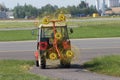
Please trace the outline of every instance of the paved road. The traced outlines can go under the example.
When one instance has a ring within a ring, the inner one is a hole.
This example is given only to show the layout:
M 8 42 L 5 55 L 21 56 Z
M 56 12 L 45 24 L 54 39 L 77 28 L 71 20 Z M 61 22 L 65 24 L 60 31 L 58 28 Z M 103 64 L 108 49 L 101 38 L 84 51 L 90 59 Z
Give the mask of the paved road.
M 36 74 L 50 77 L 55 78 L 59 78 L 63 80 L 120 80 L 120 78 L 108 76 L 94 73 L 87 71 L 79 66 L 84 62 L 90 60 L 95 57 L 104 55 L 119 54 L 120 54 L 120 38 L 106 38 L 102 39 L 96 38 L 98 39 L 86 39 L 76 40 L 72 40 L 72 44 L 78 47 L 79 50 L 80 48 L 80 54 L 78 58 L 80 59 L 77 62 L 73 63 L 70 69 L 62 69 L 58 67 L 60 66 L 54 67 L 53 66 L 50 70 L 49 67 L 51 66 L 48 66 L 48 69 L 44 70 L 38 68 L 34 66 L 31 72 L 36 73 Z M 36 41 L 28 41 L 26 42 L 0 42 L 0 59 L 15 59 L 34 60 L 34 58 L 33 54 L 36 49 Z
M 90 18 L 86 19 L 88 18 L 75 19 L 69 19 L 66 21 L 79 22 L 83 22 L 94 21 L 98 21 L 109 20 L 113 20 L 115 21 L 118 20 L 116 21 L 120 20 L 119 16 L 118 18 L 112 17 L 110 18 Z M 1 20 L 0 22 L 35 22 L 35 20 Z
M 67 21 L 78 22 L 89 22 L 100 21 L 104 21 L 102 20 L 106 21 L 110 20 L 108 21 L 116 21 L 120 20 L 120 18 L 114 18 L 110 17 L 112 18 L 93 18 L 83 19 L 85 18 L 81 19 L 71 19 Z

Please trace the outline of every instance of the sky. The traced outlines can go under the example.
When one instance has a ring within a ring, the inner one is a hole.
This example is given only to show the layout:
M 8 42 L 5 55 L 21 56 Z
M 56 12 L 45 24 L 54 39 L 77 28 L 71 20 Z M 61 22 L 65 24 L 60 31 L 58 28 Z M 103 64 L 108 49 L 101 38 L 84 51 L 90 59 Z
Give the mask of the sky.
M 26 4 L 30 4 L 38 8 L 42 8 L 41 7 L 46 5 L 47 4 L 57 5 L 59 7 L 64 7 L 62 6 L 67 7 L 68 5 L 72 6 L 73 5 L 77 5 L 82 1 L 86 1 L 86 2 L 90 4 L 88 5 L 95 5 L 96 4 L 96 0 L 0 0 L 1 5 L 2 4 L 5 4 L 6 7 L 12 9 L 17 5 L 18 2 L 20 5 L 24 5 L 26 2 Z M 102 3 L 102 0 L 100 0 L 101 2 L 99 3 Z

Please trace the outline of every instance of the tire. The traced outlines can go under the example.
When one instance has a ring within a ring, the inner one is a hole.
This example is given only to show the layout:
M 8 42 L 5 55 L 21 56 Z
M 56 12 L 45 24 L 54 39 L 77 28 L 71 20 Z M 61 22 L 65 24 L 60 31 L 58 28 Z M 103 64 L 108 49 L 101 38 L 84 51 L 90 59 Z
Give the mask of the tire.
M 41 55 L 41 69 L 45 69 L 46 67 L 46 59 L 45 55 Z
M 40 65 L 40 57 L 39 53 L 37 54 L 35 54 L 35 59 L 36 59 L 35 63 L 36 67 L 39 67 Z
M 35 63 L 37 68 L 38 66 L 39 68 L 39 61 L 37 59 Z
M 71 64 L 71 62 L 69 62 L 71 61 L 67 62 L 63 60 L 60 60 L 60 64 L 62 68 L 70 68 Z

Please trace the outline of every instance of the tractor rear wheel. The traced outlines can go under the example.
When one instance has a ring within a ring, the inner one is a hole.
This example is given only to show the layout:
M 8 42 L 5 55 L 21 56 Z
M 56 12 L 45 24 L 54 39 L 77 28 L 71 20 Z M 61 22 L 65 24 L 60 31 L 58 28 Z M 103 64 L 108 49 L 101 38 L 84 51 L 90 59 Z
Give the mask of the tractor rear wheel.
M 62 68 L 70 68 L 71 64 L 71 62 L 70 61 L 60 60 L 60 64 Z
M 41 55 L 41 69 L 45 69 L 46 67 L 46 59 L 45 55 Z

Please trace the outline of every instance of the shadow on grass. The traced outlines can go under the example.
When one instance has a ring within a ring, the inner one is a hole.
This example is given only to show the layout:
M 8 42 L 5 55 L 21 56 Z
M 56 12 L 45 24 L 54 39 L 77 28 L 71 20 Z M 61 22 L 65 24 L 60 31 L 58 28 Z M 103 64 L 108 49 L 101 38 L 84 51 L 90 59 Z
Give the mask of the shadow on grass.
M 94 63 L 87 63 L 81 66 L 84 68 L 84 69 L 96 67 L 100 65 L 100 63 L 96 62 Z

